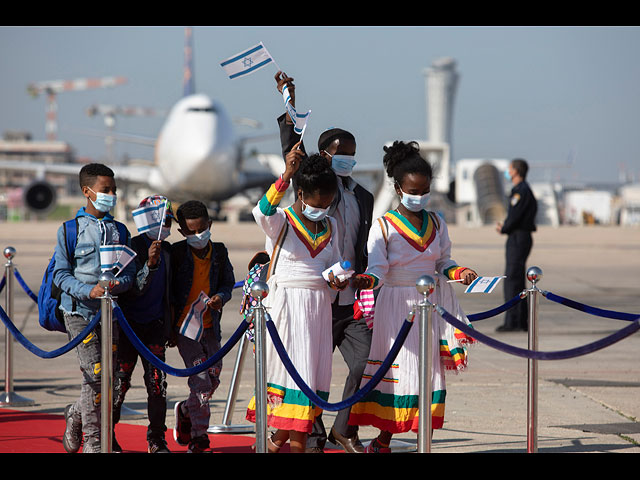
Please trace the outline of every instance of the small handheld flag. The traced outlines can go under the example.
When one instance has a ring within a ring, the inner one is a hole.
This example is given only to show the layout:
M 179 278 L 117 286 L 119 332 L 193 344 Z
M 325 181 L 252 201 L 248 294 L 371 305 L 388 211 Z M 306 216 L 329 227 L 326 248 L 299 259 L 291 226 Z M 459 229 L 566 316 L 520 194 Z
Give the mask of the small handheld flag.
M 290 117 L 294 124 L 294 132 L 302 137 L 306 128 L 308 119 L 310 115 L 311 111 L 310 110 L 303 114 L 299 114 L 291 103 L 291 98 L 288 87 L 289 86 L 285 85 L 282 91 L 285 108 Z
M 230 57 L 222 62 L 220 64 L 231 80 L 254 72 L 273 62 L 275 65 L 275 62 L 261 41 L 259 44 Z
M 131 214 L 138 230 L 138 233 L 148 233 L 153 236 L 155 232 L 158 232 L 158 238 L 160 238 L 160 232 L 166 216 L 168 215 L 172 217 L 170 202 L 164 197 L 158 196 L 149 197 L 142 202 L 140 208 L 136 208 Z
M 101 271 L 103 272 L 117 268 L 119 269 L 118 274 L 134 259 L 137 254 L 135 251 L 125 245 L 104 245 L 100 247 L 100 253 Z
M 504 276 L 496 276 L 494 277 L 478 277 L 466 288 L 465 293 L 491 293 L 498 284 L 502 278 L 507 278 Z
M 180 334 L 189 338 L 195 341 L 199 341 L 203 332 L 203 317 L 207 307 L 207 303 L 210 299 L 202 290 L 199 297 L 192 303 L 180 329 Z

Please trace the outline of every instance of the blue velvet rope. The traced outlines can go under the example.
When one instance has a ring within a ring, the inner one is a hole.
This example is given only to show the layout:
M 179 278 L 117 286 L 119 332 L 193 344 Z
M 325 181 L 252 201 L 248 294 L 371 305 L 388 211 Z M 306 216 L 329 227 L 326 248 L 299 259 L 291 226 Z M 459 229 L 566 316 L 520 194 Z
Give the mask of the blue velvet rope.
M 37 303 L 38 299 L 37 297 L 27 285 L 18 271 L 14 266 L 14 275 L 18 282 L 22 287 L 24 291 L 28 294 L 33 301 Z
M 3 290 L 6 282 L 6 275 L 5 275 L 0 282 L 0 293 Z
M 66 345 L 55 350 L 47 352 L 47 351 L 41 349 L 25 338 L 23 334 L 17 329 L 2 307 L 0 307 L 0 317 L 7 328 L 19 342 L 28 350 L 38 356 L 45 359 L 54 358 L 66 353 L 76 347 L 82 340 L 88 336 L 90 332 L 96 328 L 101 318 L 99 312 L 95 317 L 80 334 Z
M 240 339 L 250 324 L 244 320 L 225 344 L 218 352 L 201 364 L 194 367 L 179 369 L 172 367 L 161 360 L 143 344 L 135 334 L 126 320 L 120 308 L 117 305 L 113 310 L 114 316 L 122 329 L 138 352 L 147 360 L 157 368 L 171 375 L 181 377 L 185 377 L 197 374 L 209 368 L 216 363 L 230 351 Z
M 611 335 L 595 342 L 579 347 L 563 351 L 546 352 L 538 351 L 533 351 L 508 345 L 502 342 L 497 341 L 481 333 L 462 322 L 449 313 L 440 306 L 436 306 L 437 312 L 441 315 L 443 319 L 469 336 L 494 348 L 505 352 L 511 355 L 540 360 L 555 360 L 566 359 L 584 355 L 602 349 L 627 337 L 634 333 L 640 329 L 640 321 L 636 321 Z
M 349 407 L 358 402 L 377 385 L 390 368 L 405 340 L 413 323 L 412 321 L 405 320 L 391 349 L 387 356 L 371 379 L 359 390 L 350 397 L 337 403 L 330 403 L 319 397 L 304 381 L 296 370 L 289 357 L 283 345 L 276 328 L 271 318 L 267 313 L 267 318 L 266 325 L 277 352 L 285 368 L 296 384 L 301 390 L 314 404 L 327 411 L 337 411 Z
M 503 305 L 487 311 L 474 314 L 467 315 L 468 321 L 472 322 L 492 317 L 497 315 L 507 310 L 508 310 L 521 301 L 526 299 L 519 294 L 507 302 Z
M 550 292 L 542 291 L 543 295 L 549 300 L 592 315 L 614 319 L 633 321 L 640 319 L 640 315 L 601 309 L 576 302 L 572 300 L 554 294 Z

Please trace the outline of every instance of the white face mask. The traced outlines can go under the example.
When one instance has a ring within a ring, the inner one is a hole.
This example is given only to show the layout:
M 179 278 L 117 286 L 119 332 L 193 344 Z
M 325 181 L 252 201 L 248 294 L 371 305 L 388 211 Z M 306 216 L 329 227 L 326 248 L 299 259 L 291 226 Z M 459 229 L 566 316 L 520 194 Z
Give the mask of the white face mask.
M 191 246 L 197 249 L 202 249 L 207 245 L 211 235 L 210 229 L 204 232 L 186 236 L 187 243 Z
M 402 194 L 401 203 L 410 211 L 414 212 L 418 212 L 425 209 L 429 201 L 430 197 L 430 193 L 422 195 L 413 195 L 405 193 L 401 190 Z

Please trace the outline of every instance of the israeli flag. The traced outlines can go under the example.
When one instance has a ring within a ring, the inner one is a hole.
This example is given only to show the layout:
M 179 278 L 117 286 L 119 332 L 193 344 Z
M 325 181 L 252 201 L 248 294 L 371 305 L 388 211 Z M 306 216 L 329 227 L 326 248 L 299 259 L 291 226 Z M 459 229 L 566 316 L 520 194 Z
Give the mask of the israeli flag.
M 164 217 L 166 206 L 166 201 L 153 205 L 142 207 L 132 211 L 133 220 L 136 225 L 137 229 L 140 234 L 159 230 L 164 222 Z
M 290 97 L 288 86 L 285 85 L 282 92 L 285 108 L 290 117 L 294 124 L 294 132 L 302 137 L 307 125 L 307 122 L 311 112 L 310 110 L 303 114 L 299 114 L 296 110 L 291 103 L 291 95 Z
M 203 330 L 203 316 L 206 311 L 209 298 L 204 292 L 201 292 L 199 296 L 191 305 L 189 311 L 185 317 L 179 332 L 182 335 L 195 341 L 199 341 L 202 336 Z
M 231 80 L 254 72 L 273 62 L 273 59 L 261 42 L 259 44 L 252 47 L 227 59 L 220 63 L 220 64 Z
M 100 247 L 100 253 L 101 271 L 103 272 L 117 268 L 121 271 L 134 259 L 137 253 L 126 245 L 104 245 Z
M 480 276 L 482 277 L 478 277 L 466 288 L 465 293 L 491 293 L 494 289 L 499 283 L 502 278 L 506 278 L 504 276 L 488 277 L 484 277 Z

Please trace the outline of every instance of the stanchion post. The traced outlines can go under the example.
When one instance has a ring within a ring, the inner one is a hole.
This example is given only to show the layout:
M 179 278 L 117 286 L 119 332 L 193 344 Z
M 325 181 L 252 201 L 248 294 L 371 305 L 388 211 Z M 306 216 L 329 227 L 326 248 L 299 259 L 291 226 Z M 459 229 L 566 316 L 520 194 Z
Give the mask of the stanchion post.
M 269 288 L 265 282 L 257 281 L 252 284 L 251 289 L 251 296 L 258 302 L 257 306 L 253 308 L 254 316 L 255 340 L 255 399 L 256 453 L 267 453 L 267 399 L 266 364 L 266 315 L 265 308 L 262 301 L 268 294 Z
M 255 431 L 252 425 L 232 425 L 231 422 L 241 376 L 241 372 L 247 348 L 247 340 L 246 335 L 243 335 L 239 345 L 226 403 L 221 425 L 210 426 L 207 431 L 209 433 L 251 433 Z
M 113 441 L 113 324 L 112 297 L 109 290 L 115 285 L 115 275 L 108 271 L 102 273 L 99 278 L 99 285 L 106 291 L 101 298 L 101 453 L 112 453 Z
M 537 444 L 538 391 L 538 359 L 528 358 L 528 387 L 527 402 L 528 406 L 527 441 L 527 453 L 537 453 L 538 449 Z M 540 291 L 537 286 L 537 282 L 542 278 L 542 270 L 538 267 L 532 266 L 527 271 L 527 279 L 533 284 L 528 291 L 528 306 L 529 310 L 528 321 L 528 347 L 529 351 L 538 351 L 538 334 L 537 329 L 538 311 L 538 294 Z
M 432 354 L 431 350 L 432 342 L 432 326 L 433 304 L 426 298 L 435 290 L 435 283 L 434 278 L 428 275 L 424 275 L 417 280 L 416 287 L 419 293 L 423 295 L 423 299 L 419 305 L 420 314 L 419 331 L 419 405 L 418 446 L 418 453 L 431 453 L 431 442 L 432 420 L 431 410 L 432 398 Z
M 30 405 L 34 403 L 33 400 L 22 397 L 13 391 L 13 338 L 8 328 L 5 327 L 5 390 L 0 399 L 0 405 Z M 14 268 L 13 259 L 17 252 L 14 247 L 9 246 L 4 249 L 4 255 L 7 260 L 5 267 L 5 312 L 11 320 L 13 313 L 13 286 Z

